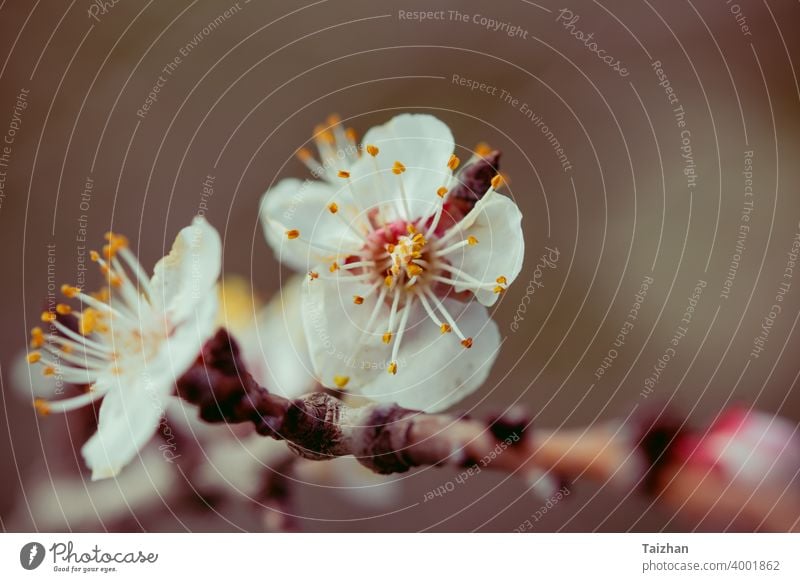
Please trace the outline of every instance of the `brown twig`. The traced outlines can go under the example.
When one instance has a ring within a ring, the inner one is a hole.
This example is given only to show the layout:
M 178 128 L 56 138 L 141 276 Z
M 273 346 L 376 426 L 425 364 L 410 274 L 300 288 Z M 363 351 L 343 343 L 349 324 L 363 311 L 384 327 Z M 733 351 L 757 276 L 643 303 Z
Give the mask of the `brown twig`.
M 516 409 L 488 422 L 442 414 L 427 414 L 390 404 L 372 404 L 354 409 L 326 393 L 317 392 L 292 400 L 273 394 L 257 384 L 242 365 L 237 344 L 223 329 L 205 347 L 196 364 L 177 384 L 179 396 L 199 407 L 201 418 L 211 422 L 252 422 L 260 434 L 284 441 L 300 457 L 317 461 L 351 454 L 376 473 L 397 473 L 425 465 L 469 467 L 479 465 L 532 479 L 546 472 L 566 483 L 580 477 L 629 489 L 638 486 L 681 513 L 724 512 L 731 505 L 712 494 L 726 489 L 719 476 L 710 474 L 698 475 L 695 469 L 683 467 L 669 455 L 675 442 L 681 438 L 681 431 L 664 423 L 652 423 L 640 434 L 628 427 L 611 423 L 583 429 L 551 431 L 529 429 L 530 424 Z M 784 531 L 796 529 L 800 512 L 800 499 L 794 491 L 770 500 L 738 490 L 736 512 L 760 529 Z

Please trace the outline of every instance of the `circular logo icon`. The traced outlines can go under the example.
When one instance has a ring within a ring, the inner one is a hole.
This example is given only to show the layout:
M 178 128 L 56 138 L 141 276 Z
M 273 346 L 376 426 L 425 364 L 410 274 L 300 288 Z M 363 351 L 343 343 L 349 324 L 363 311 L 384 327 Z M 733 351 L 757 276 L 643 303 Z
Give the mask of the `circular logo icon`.
M 37 542 L 30 542 L 23 546 L 20 552 L 20 562 L 23 568 L 27 570 L 32 570 L 41 565 L 45 557 L 45 549 L 43 545 Z

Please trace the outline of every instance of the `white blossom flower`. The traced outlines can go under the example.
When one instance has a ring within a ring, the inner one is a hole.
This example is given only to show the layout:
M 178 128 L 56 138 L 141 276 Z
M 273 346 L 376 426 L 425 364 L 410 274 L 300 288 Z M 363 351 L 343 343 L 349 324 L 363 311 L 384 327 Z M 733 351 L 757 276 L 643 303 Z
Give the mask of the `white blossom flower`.
M 312 364 L 321 384 L 346 389 L 378 401 L 389 401 L 429 411 L 444 409 L 473 391 L 485 380 L 500 345 L 499 331 L 486 311 L 521 271 L 524 250 L 520 211 L 512 200 L 496 192 L 503 180 L 497 174 L 483 197 L 468 211 L 450 195 L 459 182 L 453 136 L 445 124 L 430 115 L 404 114 L 366 132 L 363 153 L 356 146 L 354 137 L 334 119 L 315 133 L 321 159 L 319 163 L 304 149 L 298 155 L 322 181 L 283 180 L 266 193 L 262 204 L 262 221 L 267 239 L 286 263 L 308 273 L 304 291 L 303 318 Z
M 81 449 L 94 480 L 114 476 L 135 457 L 158 428 L 176 379 L 182 375 L 199 355 L 203 344 L 213 334 L 218 303 L 214 289 L 220 272 L 221 244 L 218 232 L 199 216 L 179 233 L 169 254 L 157 263 L 151 279 L 129 249 L 124 237 L 109 232 L 102 253 L 92 252 L 92 258 L 99 265 L 109 284 L 100 293 L 88 294 L 78 287 L 64 285 L 61 290 L 65 297 L 79 301 L 81 309 L 75 311 L 66 303 L 42 314 L 42 320 L 51 327 L 47 333 L 39 326 L 32 331 L 32 346 L 38 350 L 29 353 L 28 362 L 42 364 L 45 376 L 58 376 L 63 382 L 88 386 L 87 391 L 79 396 L 49 401 L 37 398 L 34 403 L 40 413 L 68 412 L 102 398 L 97 431 Z M 76 315 L 77 330 L 60 320 Z

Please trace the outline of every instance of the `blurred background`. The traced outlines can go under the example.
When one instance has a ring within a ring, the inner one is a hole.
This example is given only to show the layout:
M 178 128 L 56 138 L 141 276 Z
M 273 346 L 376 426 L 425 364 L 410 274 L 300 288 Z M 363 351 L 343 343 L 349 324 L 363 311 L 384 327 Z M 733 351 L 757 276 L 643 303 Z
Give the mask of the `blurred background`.
M 713 421 L 723 408 L 737 403 L 800 421 L 798 370 L 800 283 L 789 253 L 800 230 L 800 90 L 795 66 L 800 60 L 800 6 L 795 2 L 589 1 L 555 2 L 403 1 L 234 2 L 129 0 L 57 3 L 10 0 L 0 3 L 0 175 L 0 244 L 4 271 L 3 301 L 0 519 L 5 530 L 260 531 L 270 519 L 255 500 L 251 475 L 253 460 L 283 454 L 269 444 L 241 457 L 245 440 L 226 427 L 178 442 L 187 465 L 167 463 L 155 444 L 117 480 L 91 485 L 78 451 L 89 434 L 87 412 L 38 418 L 30 405 L 32 386 L 18 363 L 47 296 L 49 277 L 59 285 L 80 276 L 79 248 L 98 248 L 107 229 L 125 233 L 147 269 L 168 250 L 177 231 L 201 210 L 224 237 L 224 273 L 242 277 L 248 289 L 266 301 L 290 275 L 266 246 L 258 220 L 259 199 L 279 177 L 309 177 L 293 153 L 308 142 L 313 127 L 335 111 L 360 134 L 402 111 L 430 112 L 447 122 L 463 152 L 483 141 L 504 152 L 500 166 L 509 179 L 507 191 L 522 209 L 527 249 L 524 270 L 492 314 L 507 341 L 484 389 L 460 404 L 457 410 L 480 416 L 522 402 L 540 427 L 579 427 L 670 406 L 701 426 Z M 485 470 L 435 501 L 424 502 L 425 493 L 454 478 L 458 470 L 429 468 L 392 478 L 371 480 L 344 460 L 302 470 L 290 483 L 297 528 L 307 531 L 510 531 L 543 504 L 519 480 Z M 680 531 L 721 527 L 703 520 L 687 521 L 642 496 L 579 480 L 569 496 L 534 524 L 537 531 Z M 613 344 L 637 301 L 639 312 L 622 346 Z M 676 333 L 681 336 L 667 365 L 659 364 Z M 541 258 L 555 250 L 559 260 L 543 268 Z M 699 284 L 703 290 L 694 306 L 689 298 Z M 782 311 L 763 327 L 775 303 Z M 231 449 L 210 453 L 223 440 Z

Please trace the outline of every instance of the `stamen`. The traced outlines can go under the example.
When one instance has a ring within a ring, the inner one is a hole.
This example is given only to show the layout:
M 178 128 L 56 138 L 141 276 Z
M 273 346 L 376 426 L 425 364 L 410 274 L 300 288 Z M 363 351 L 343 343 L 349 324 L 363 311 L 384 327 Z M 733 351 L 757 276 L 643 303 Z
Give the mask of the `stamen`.
M 379 148 L 373 145 L 366 145 L 366 150 L 370 156 L 375 157 L 377 156 L 379 152 Z
M 300 231 L 296 229 L 286 230 L 286 235 L 289 240 L 293 240 L 299 238 L 300 234 Z
M 39 362 L 41 359 L 41 353 L 37 352 L 32 352 L 27 355 L 27 361 L 29 364 L 33 364 Z
M 30 348 L 41 348 L 44 344 L 44 335 L 42 329 L 39 327 L 34 327 L 31 331 Z
M 504 182 L 502 175 L 498 174 L 496 174 L 491 180 L 491 187 L 495 190 L 499 189 L 503 184 Z
M 478 157 L 484 158 L 493 152 L 492 148 L 485 142 L 479 142 L 475 147 L 474 151 L 475 155 L 480 156 Z
M 313 271 L 309 271 L 308 276 L 309 276 L 309 280 L 314 280 L 319 278 L 319 274 L 317 272 Z
M 442 323 L 440 327 L 441 332 L 442 334 L 447 333 L 451 333 L 452 329 L 450 325 L 446 323 Z
M 41 321 L 45 323 L 52 323 L 56 321 L 57 317 L 55 313 L 48 311 L 46 311 L 41 314 Z
M 72 308 L 68 305 L 64 304 L 57 304 L 56 307 L 56 312 L 60 315 L 67 315 L 71 313 L 72 312 Z
M 461 345 L 468 349 L 472 347 L 473 345 L 473 338 L 469 337 L 461 341 Z
M 504 276 L 499 276 L 498 278 L 497 276 L 496 282 L 501 285 L 507 285 L 507 278 Z
M 439 299 L 435 295 L 430 289 L 424 289 L 424 291 L 427 295 L 429 299 L 431 299 L 439 311 L 447 321 L 452 329 L 461 341 L 467 339 L 460 330 L 454 319 Z
M 350 178 L 350 172 L 342 170 L 341 170 L 337 172 L 337 177 L 344 179 Z
M 460 160 L 456 155 L 452 154 L 449 159 L 447 163 L 447 166 L 451 171 L 455 171 L 458 167 L 460 163 Z
M 392 362 L 388 365 L 387 370 L 387 372 L 392 375 L 396 375 L 397 371 L 397 364 L 396 362 Z
M 350 380 L 349 376 L 345 376 L 335 375 L 333 378 L 334 384 L 340 389 L 344 389 Z
M 446 187 L 442 186 L 437 190 L 437 194 L 440 198 L 444 198 L 448 191 Z
M 337 213 L 339 209 L 338 205 L 334 202 L 331 202 L 328 206 L 328 210 L 333 214 Z
M 63 284 L 61 287 L 61 292 L 65 297 L 69 298 L 73 298 L 77 296 L 81 292 L 80 288 L 75 286 L 71 286 L 67 284 Z
M 393 164 L 392 171 L 394 174 L 399 175 L 405 172 L 406 170 L 405 165 L 398 161 L 395 161 Z
M 355 295 L 354 294 L 353 299 L 354 304 L 358 305 L 362 305 L 364 302 L 364 297 L 359 295 Z

